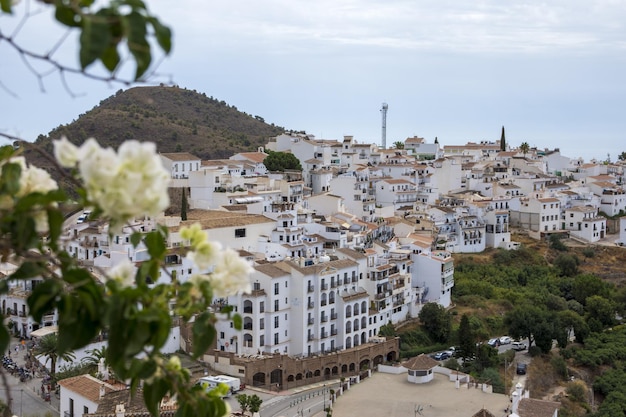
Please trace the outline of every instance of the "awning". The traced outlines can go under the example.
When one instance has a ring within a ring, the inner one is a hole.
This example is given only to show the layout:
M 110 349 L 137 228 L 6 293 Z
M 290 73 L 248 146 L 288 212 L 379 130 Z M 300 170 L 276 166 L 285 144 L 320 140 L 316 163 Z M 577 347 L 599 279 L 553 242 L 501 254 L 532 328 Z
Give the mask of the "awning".
M 50 334 L 53 334 L 58 332 L 58 326 L 48 326 L 41 328 L 30 333 L 31 337 L 42 337 L 46 336 Z

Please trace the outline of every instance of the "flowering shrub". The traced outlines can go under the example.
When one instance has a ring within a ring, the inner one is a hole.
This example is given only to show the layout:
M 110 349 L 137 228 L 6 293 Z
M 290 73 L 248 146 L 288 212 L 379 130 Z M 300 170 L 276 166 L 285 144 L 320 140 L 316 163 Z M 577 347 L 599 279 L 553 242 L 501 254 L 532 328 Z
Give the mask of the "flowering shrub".
M 8 280 L 43 279 L 28 298 L 29 313 L 37 323 L 50 311 L 58 310 L 58 353 L 62 354 L 87 345 L 104 330 L 109 338 L 106 360 L 118 377 L 130 382 L 131 389 L 136 390 L 141 384 L 146 405 L 153 415 L 158 415 L 160 401 L 164 396 L 175 397 L 178 403 L 177 416 L 223 416 L 229 411 L 219 389 L 207 393 L 203 387 L 191 383 L 189 371 L 181 367 L 179 358 L 164 359 L 161 353 L 175 318 L 187 323 L 193 318 L 193 357 L 197 358 L 208 349 L 215 336 L 216 312 L 231 315 L 236 328 L 241 329 L 241 318 L 227 309 L 217 312 L 209 309 L 215 295 L 221 297 L 251 290 L 248 277 L 252 267 L 231 249 L 223 249 L 219 243 L 209 241 L 207 234 L 197 225 L 181 229 L 181 237 L 190 242 L 187 257 L 206 273 L 195 274 L 188 282 L 180 282 L 173 276 L 168 284 L 148 285 L 164 266 L 168 230 L 162 226 L 149 233 L 134 232 L 130 238 L 133 245 L 144 244 L 151 258 L 137 267 L 127 259 L 107 271 L 102 282 L 88 270 L 84 268 L 59 244 L 64 218 L 58 206 L 69 199 L 44 170 L 29 166 L 11 146 L 0 147 L 0 249 L 3 261 L 17 262 L 20 266 L 0 284 L 0 293 L 8 293 Z M 158 214 L 168 206 L 167 188 L 169 176 L 162 166 L 153 144 L 128 141 L 117 150 L 101 148 L 93 138 L 77 148 L 64 138 L 55 142 L 54 154 L 59 165 L 80 187 L 81 205 L 93 207 L 92 215 L 108 220 L 111 234 L 133 218 Z M 3 323 L 0 327 L 0 349 L 5 352 L 11 341 L 8 330 Z

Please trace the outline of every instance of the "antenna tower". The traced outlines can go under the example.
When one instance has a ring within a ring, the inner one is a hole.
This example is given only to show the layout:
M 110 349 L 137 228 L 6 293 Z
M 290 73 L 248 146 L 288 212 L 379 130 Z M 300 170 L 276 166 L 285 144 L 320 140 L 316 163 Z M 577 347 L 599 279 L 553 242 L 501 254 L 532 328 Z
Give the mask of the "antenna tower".
M 386 121 L 388 108 L 388 104 L 386 103 L 382 103 L 381 114 L 382 112 L 382 139 L 381 144 L 383 149 L 386 149 Z

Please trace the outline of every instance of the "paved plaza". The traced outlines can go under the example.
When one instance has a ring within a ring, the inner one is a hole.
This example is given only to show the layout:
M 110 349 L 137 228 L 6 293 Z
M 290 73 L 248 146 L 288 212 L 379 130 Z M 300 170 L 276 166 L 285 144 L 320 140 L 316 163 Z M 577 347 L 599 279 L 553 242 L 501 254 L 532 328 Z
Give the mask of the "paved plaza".
M 364 417 L 470 417 L 484 408 L 497 417 L 509 415 L 504 411 L 510 404 L 508 397 L 502 394 L 484 393 L 481 389 L 473 387 L 468 388 L 467 384 L 463 385 L 459 389 L 455 389 L 455 382 L 451 382 L 446 375 L 435 374 L 434 380 L 425 384 L 415 384 L 407 382 L 407 374 L 396 375 L 376 372 L 371 377 L 353 386 L 343 396 L 339 397 L 333 406 L 333 417 L 351 417 L 355 416 Z

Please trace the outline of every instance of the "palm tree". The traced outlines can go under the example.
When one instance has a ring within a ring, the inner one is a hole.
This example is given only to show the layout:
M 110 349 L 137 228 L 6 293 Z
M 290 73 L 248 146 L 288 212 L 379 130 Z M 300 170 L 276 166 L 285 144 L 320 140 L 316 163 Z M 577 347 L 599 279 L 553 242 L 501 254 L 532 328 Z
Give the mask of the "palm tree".
M 50 360 L 50 365 L 51 387 L 53 391 L 56 387 L 56 381 L 55 379 L 57 359 L 60 358 L 65 361 L 71 361 L 75 359 L 75 357 L 71 352 L 67 352 L 59 356 L 58 353 L 58 337 L 56 333 L 53 333 L 45 336 L 38 340 L 32 353 L 36 356 L 42 356 L 46 357 L 46 364 Z
M 395 148 L 401 150 L 399 149 L 404 149 L 405 144 L 403 144 L 405 143 L 401 141 L 398 141 L 394 142 L 394 144 Z
M 81 361 L 86 367 L 89 373 L 92 374 L 100 372 L 100 364 L 103 359 L 106 359 L 107 349 L 105 345 L 100 348 L 93 349 L 85 351 L 91 356 L 86 357 Z M 106 360 L 105 363 L 106 366 Z
M 520 145 L 520 149 L 523 153 L 524 157 L 528 152 L 530 148 L 529 144 L 527 142 L 524 142 Z

